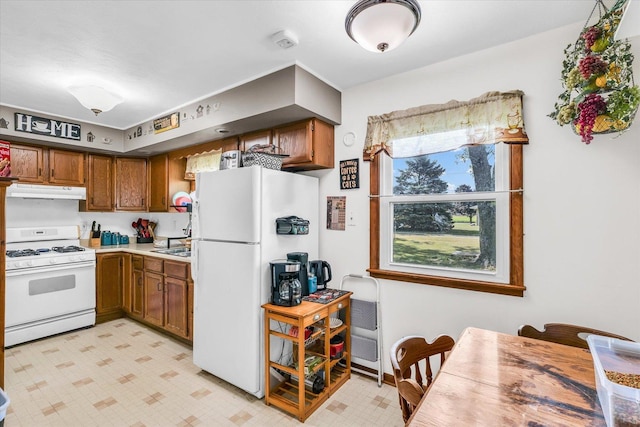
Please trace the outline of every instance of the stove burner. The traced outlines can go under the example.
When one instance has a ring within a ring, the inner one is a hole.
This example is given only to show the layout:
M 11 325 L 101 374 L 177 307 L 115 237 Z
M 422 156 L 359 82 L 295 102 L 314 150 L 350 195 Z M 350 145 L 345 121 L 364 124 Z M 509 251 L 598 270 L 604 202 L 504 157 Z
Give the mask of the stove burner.
M 83 251 L 86 249 L 85 248 L 77 246 L 65 246 L 63 247 L 52 247 L 51 250 L 59 253 L 76 252 Z
M 20 250 L 10 250 L 6 251 L 6 256 L 11 258 L 29 256 L 39 255 L 40 253 L 37 251 L 30 249 L 24 249 Z

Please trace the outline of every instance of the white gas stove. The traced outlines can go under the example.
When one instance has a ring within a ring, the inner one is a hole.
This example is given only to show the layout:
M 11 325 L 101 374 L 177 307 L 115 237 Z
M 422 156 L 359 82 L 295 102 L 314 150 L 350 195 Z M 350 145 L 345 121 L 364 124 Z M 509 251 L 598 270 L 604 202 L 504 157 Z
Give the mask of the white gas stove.
M 79 328 L 95 325 L 95 250 L 79 247 L 79 229 L 75 226 L 55 227 L 25 228 L 7 228 L 6 237 L 5 347 Z

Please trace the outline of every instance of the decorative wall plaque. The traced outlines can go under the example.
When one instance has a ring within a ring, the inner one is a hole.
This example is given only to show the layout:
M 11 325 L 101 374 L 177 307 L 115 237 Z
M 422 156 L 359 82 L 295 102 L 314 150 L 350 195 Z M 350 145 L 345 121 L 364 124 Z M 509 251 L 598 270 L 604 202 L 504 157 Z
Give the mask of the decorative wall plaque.
M 176 112 L 169 115 L 153 120 L 154 133 L 156 134 L 180 127 L 180 112 Z
M 327 196 L 327 229 L 334 230 L 345 230 L 346 210 L 346 196 L 335 196 L 337 197 Z
M 340 189 L 355 189 L 359 188 L 359 158 L 353 159 L 340 161 Z
M 81 141 L 81 126 L 78 124 L 66 122 L 19 113 L 15 113 L 15 131 L 23 132 L 38 135 L 48 136 Z

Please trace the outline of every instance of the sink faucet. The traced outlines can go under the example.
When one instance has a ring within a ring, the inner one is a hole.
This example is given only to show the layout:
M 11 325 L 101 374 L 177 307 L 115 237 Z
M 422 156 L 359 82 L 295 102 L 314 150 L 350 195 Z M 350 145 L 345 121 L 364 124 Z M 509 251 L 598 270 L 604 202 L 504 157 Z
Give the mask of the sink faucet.
M 187 225 L 183 230 L 183 231 L 187 237 L 191 237 L 192 227 L 192 215 L 190 211 L 189 210 L 188 216 L 189 214 L 189 220 Z

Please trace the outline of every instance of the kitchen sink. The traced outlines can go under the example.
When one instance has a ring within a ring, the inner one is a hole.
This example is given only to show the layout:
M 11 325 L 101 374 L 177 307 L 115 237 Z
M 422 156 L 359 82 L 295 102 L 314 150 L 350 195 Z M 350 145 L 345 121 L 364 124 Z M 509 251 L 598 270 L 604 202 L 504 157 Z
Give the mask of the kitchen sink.
M 191 249 L 187 247 L 176 247 L 178 248 L 159 249 L 155 249 L 151 251 L 153 252 L 165 254 L 184 257 L 190 257 L 191 253 Z

